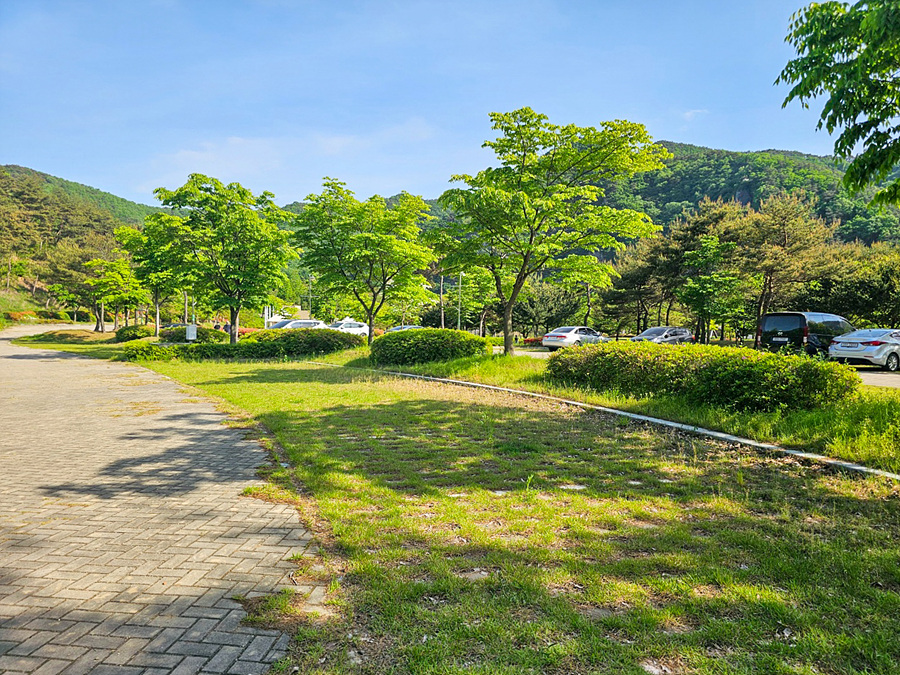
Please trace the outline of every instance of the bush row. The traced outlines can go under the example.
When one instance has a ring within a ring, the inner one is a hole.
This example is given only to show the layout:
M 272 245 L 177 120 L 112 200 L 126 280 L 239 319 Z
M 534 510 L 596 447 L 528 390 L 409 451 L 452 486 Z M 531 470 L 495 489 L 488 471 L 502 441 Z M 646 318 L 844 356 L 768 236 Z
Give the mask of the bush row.
M 23 311 L 14 311 L 4 312 L 3 318 L 13 321 L 25 321 L 39 319 L 59 320 L 66 321 L 72 321 L 71 317 L 67 312 L 58 310 L 25 310 Z
M 443 361 L 489 353 L 491 349 L 488 340 L 466 332 L 447 329 L 418 329 L 387 333 L 373 341 L 371 348 L 371 361 L 377 365 L 402 365 L 420 363 L 431 361 Z
M 123 350 L 123 357 L 128 361 L 169 360 L 176 358 L 191 360 L 214 359 L 264 359 L 307 356 L 328 353 L 360 346 L 364 343 L 364 339 L 359 336 L 328 330 L 293 329 L 287 330 L 258 331 L 251 337 L 236 344 L 210 342 L 178 345 L 163 345 L 145 342 L 126 345 Z
M 225 332 L 200 326 L 197 326 L 197 337 L 193 344 L 200 344 L 224 342 L 228 340 L 228 336 Z M 174 327 L 176 328 L 167 329 L 160 331 L 160 339 L 165 342 L 182 343 L 186 342 L 186 327 Z
M 661 345 L 648 342 L 610 342 L 559 351 L 549 358 L 547 372 L 550 379 L 559 384 L 572 385 L 642 397 L 663 394 L 685 396 L 693 402 L 739 410 L 769 411 L 781 408 L 814 408 L 856 393 L 861 380 L 853 369 L 837 363 L 822 361 L 808 356 L 763 352 L 742 348 L 695 345 Z
M 132 325 L 122 327 L 115 331 L 115 342 L 126 342 L 153 336 L 155 331 L 155 326 L 151 325 Z

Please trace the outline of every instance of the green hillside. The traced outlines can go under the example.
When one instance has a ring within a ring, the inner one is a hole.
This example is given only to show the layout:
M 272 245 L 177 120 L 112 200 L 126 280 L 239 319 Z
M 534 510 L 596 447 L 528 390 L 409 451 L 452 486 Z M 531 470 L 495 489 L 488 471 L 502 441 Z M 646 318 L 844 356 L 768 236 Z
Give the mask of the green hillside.
M 846 241 L 860 240 L 866 243 L 889 240 L 900 241 L 900 209 L 891 208 L 881 211 L 867 209 L 868 194 L 851 198 L 840 184 L 845 171 L 831 158 L 786 151 L 735 152 L 662 141 L 673 154 L 664 170 L 640 175 L 627 182 L 606 186 L 608 204 L 618 207 L 630 207 L 645 211 L 658 223 L 666 226 L 705 198 L 737 201 L 758 208 L 761 201 L 778 193 L 801 190 L 816 201 L 815 212 L 829 222 L 840 221 L 839 236 Z
M 32 180 L 37 181 L 48 195 L 62 196 L 106 212 L 114 219 L 126 223 L 135 224 L 142 223 L 146 215 L 162 210 L 161 208 L 136 203 L 100 190 L 17 165 L 0 166 L 0 172 L 5 172 L 17 180 Z

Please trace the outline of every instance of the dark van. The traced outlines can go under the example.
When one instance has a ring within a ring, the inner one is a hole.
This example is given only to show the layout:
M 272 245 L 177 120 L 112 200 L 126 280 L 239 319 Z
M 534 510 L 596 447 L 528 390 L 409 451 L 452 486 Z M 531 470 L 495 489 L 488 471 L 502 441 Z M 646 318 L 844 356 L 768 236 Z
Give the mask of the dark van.
M 835 337 L 856 330 L 845 318 L 833 314 L 816 312 L 776 312 L 763 315 L 760 320 L 757 333 L 757 338 L 760 348 L 775 351 L 787 347 L 798 350 L 802 349 L 811 354 L 827 354 L 831 340 Z

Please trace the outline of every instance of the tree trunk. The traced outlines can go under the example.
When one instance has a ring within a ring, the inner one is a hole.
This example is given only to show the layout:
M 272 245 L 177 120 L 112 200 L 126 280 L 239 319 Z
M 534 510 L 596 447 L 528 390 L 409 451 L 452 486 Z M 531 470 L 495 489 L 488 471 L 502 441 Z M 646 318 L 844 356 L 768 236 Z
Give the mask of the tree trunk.
M 154 293 L 155 317 L 155 327 L 154 334 L 157 338 L 159 336 L 160 318 L 160 303 L 159 292 Z
M 584 325 L 589 325 L 589 323 L 592 307 L 592 301 L 591 288 L 590 284 L 586 284 L 586 301 L 587 307 L 584 321 Z
M 240 307 L 229 307 L 230 317 L 230 343 L 235 345 L 238 341 L 239 327 L 239 319 Z
M 514 347 L 512 329 L 512 317 L 514 302 L 515 301 L 511 299 L 504 307 L 503 322 L 504 344 L 504 355 L 514 355 Z
M 441 275 L 440 279 L 439 300 L 440 308 L 441 328 L 444 329 L 445 327 L 445 311 L 444 306 L 443 283 L 443 275 Z
M 106 333 L 105 326 L 105 301 L 101 301 L 100 322 L 100 328 L 102 333 Z

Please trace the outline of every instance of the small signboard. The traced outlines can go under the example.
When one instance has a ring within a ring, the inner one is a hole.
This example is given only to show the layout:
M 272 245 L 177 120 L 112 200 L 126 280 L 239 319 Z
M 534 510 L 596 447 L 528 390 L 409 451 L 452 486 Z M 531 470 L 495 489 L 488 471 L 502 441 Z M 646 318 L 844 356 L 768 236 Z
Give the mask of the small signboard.
M 186 337 L 186 341 L 191 342 L 197 339 L 197 324 L 188 324 L 185 329 Z

